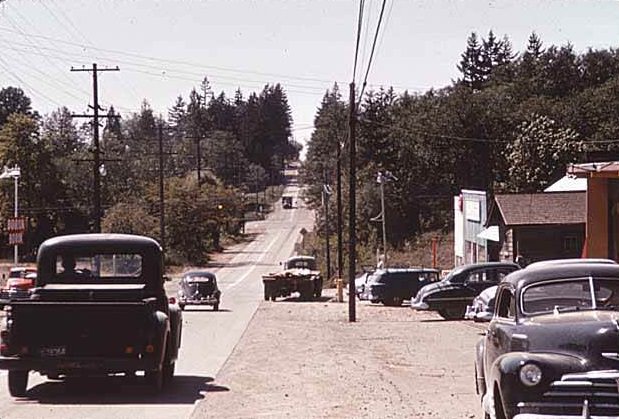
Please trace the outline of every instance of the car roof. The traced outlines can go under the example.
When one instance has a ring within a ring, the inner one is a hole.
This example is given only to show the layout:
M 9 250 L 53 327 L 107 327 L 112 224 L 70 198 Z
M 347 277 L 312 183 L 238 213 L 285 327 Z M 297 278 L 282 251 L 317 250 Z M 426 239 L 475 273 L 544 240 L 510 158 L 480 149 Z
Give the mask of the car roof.
M 378 275 L 393 273 L 413 273 L 432 272 L 439 273 L 438 269 L 430 268 L 381 268 L 373 272 L 373 274 Z
M 182 274 L 183 277 L 206 277 L 215 278 L 216 276 L 215 274 L 209 271 L 187 271 Z
M 161 252 L 161 248 L 158 242 L 151 238 L 143 236 L 126 234 L 95 233 L 91 234 L 75 234 L 55 237 L 47 240 L 42 243 L 39 249 L 39 254 L 48 251 L 53 248 L 56 253 L 61 253 L 64 251 L 82 251 L 85 249 L 90 249 L 94 252 L 103 252 L 107 250 L 114 250 L 119 251 L 124 248 L 128 251 L 133 251 L 135 250 Z
M 530 264 L 525 268 L 536 267 L 543 265 L 558 265 L 574 263 L 593 263 L 614 264 L 618 264 L 613 260 L 609 259 L 597 258 L 569 258 L 567 259 L 553 259 L 538 261 Z
M 300 260 L 315 260 L 315 257 L 311 256 L 305 256 L 301 255 L 299 256 L 294 256 L 287 259 L 287 261 Z
M 588 276 L 617 278 L 619 281 L 619 264 L 589 260 L 570 263 L 552 264 L 553 263 L 531 265 L 526 268 L 511 273 L 504 278 L 502 282 L 510 284 L 516 287 L 523 287 L 530 284 L 551 279 L 569 278 L 588 277 Z

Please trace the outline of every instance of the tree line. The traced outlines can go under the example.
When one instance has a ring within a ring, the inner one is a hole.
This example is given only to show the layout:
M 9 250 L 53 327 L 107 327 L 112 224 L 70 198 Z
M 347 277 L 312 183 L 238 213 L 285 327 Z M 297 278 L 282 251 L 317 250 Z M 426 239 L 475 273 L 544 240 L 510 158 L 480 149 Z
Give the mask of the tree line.
M 485 38 L 473 33 L 469 36 L 457 67 L 461 76 L 445 87 L 417 94 L 406 91 L 398 94 L 390 87 L 370 91 L 363 96 L 358 111 L 358 148 L 357 209 L 359 242 L 365 244 L 359 251 L 368 255 L 379 246 L 380 224 L 370 221 L 380 213 L 379 189 L 376 181 L 377 171 L 390 171 L 399 180 L 386 184 L 387 236 L 392 247 L 402 247 L 412 243 L 421 233 L 432 230 L 453 228 L 453 197 L 463 188 L 484 190 L 493 193 L 539 192 L 565 174 L 567 163 L 618 159 L 619 153 L 619 50 L 611 48 L 577 53 L 571 44 L 545 46 L 536 33 L 531 34 L 523 51 L 515 52 L 507 35 L 499 39 L 491 30 Z M 309 185 L 308 198 L 317 209 L 320 205 L 323 182 L 334 184 L 337 148 L 342 147 L 342 164 L 347 165 L 348 106 L 338 86 L 334 85 L 324 96 L 314 120 L 315 129 L 309 142 L 303 177 Z M 320 211 L 317 224 L 320 229 L 325 221 Z M 335 219 L 330 217 L 331 231 L 335 231 Z M 344 192 L 345 209 L 347 197 Z
M 164 187 L 168 257 L 180 262 L 203 263 L 209 251 L 219 248 L 221 234 L 238 234 L 247 206 L 243 196 L 282 182 L 285 160 L 297 159 L 301 146 L 291 140 L 291 115 L 285 91 L 280 84 L 266 85 L 261 92 L 244 97 L 239 89 L 231 99 L 223 93 L 214 95 L 206 77 L 200 87 L 192 90 L 186 99 L 179 95 L 164 120 L 144 101 L 139 112 L 121 118 L 112 107 L 106 113 L 100 139 L 101 161 L 102 230 L 160 237 L 159 216 L 159 166 L 158 143 L 160 134 L 164 145 Z M 22 169 L 19 184 L 19 213 L 28 217 L 28 227 L 22 252 L 26 259 L 33 258 L 39 243 L 55 235 L 93 231 L 93 162 L 92 125 L 78 124 L 65 106 L 43 116 L 32 108 L 31 101 L 19 87 L 8 86 L 0 89 L 0 164 L 10 167 L 17 165 Z M 6 220 L 13 215 L 13 182 L 0 182 L 0 240 L 7 244 Z

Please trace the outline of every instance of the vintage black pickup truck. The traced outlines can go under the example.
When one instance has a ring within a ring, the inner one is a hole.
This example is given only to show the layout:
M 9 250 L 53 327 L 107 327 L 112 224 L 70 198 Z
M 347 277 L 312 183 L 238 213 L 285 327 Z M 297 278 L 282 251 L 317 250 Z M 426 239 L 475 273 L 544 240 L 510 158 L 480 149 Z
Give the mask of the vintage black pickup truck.
M 159 391 L 172 379 L 181 339 L 182 315 L 178 304 L 169 302 L 164 289 L 163 260 L 161 247 L 155 240 L 141 236 L 112 234 L 81 234 L 57 237 L 47 240 L 39 248 L 37 259 L 38 275 L 29 299 L 10 302 L 5 308 L 5 320 L 0 331 L 0 369 L 8 369 L 8 383 L 11 396 L 25 396 L 30 370 L 55 379 L 77 376 L 124 374 L 130 376 L 142 370 L 152 390 Z

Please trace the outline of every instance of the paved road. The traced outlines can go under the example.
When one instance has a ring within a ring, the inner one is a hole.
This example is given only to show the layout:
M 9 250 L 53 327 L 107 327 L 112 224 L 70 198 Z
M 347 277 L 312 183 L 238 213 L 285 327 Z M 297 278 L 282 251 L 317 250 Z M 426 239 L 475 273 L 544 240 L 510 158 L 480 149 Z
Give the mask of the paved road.
M 214 384 L 213 380 L 238 342 L 255 312 L 263 295 L 261 275 L 277 269 L 278 262 L 292 255 L 301 228 L 312 229 L 313 219 L 311 212 L 303 207 L 303 201 L 298 198 L 299 191 L 296 186 L 289 186 L 284 194 L 293 195 L 296 206 L 291 210 L 284 210 L 277 204 L 275 210 L 266 220 L 248 223 L 246 231 L 257 233 L 254 241 L 236 246 L 229 250 L 234 256 L 216 271 L 222 293 L 222 303 L 219 312 L 212 312 L 210 308 L 189 307 L 184 313 L 182 344 L 178 362 L 174 388 L 159 397 L 148 395 L 147 388 L 139 382 L 133 383 L 109 378 L 69 383 L 51 381 L 31 372 L 28 395 L 25 399 L 17 400 L 10 397 L 6 385 L 6 373 L 2 371 L 0 378 L 0 408 L 0 419 L 15 418 L 92 418 L 109 419 L 132 418 L 188 418 L 208 392 L 215 392 L 223 389 Z M 168 284 L 170 292 L 175 292 L 176 280 Z

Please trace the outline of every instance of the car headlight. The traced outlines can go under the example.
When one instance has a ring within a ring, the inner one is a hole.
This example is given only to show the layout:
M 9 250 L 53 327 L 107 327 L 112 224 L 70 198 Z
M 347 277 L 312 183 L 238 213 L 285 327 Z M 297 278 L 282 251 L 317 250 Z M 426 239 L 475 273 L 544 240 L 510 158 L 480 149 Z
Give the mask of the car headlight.
M 531 387 L 539 384 L 542 378 L 542 372 L 540 368 L 535 364 L 531 363 L 527 363 L 522 366 L 520 370 L 519 376 L 522 383 L 527 386 Z

